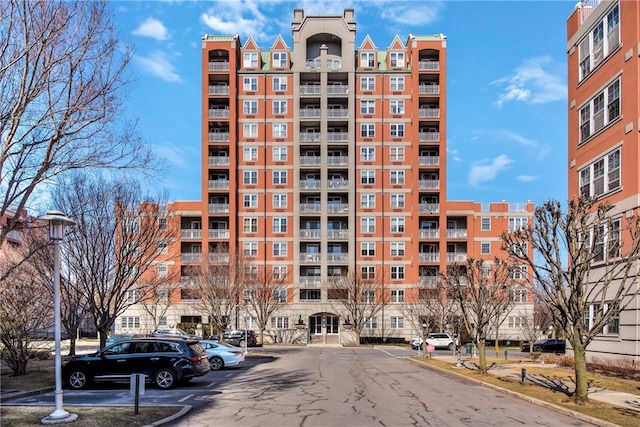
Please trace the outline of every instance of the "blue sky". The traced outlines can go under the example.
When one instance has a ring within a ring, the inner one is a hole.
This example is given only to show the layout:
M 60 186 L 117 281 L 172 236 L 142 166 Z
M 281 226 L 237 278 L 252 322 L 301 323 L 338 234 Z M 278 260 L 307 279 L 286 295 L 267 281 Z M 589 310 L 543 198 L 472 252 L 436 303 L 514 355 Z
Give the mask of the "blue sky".
M 112 3 L 122 38 L 136 48 L 130 71 L 135 79 L 128 105 L 129 113 L 138 117 L 142 136 L 152 144 L 157 154 L 166 159 L 168 170 L 157 186 L 167 190 L 171 200 L 200 200 L 200 39 L 203 34 L 240 35 L 243 44 L 251 34 L 263 50 L 269 48 L 278 34 L 292 47 L 290 26 L 294 8 L 303 8 L 306 14 L 342 14 L 343 8 L 354 8 L 357 25 L 356 46 L 369 34 L 378 48 L 387 48 L 397 33 L 404 42 L 410 34 L 420 35 L 442 33 L 447 36 L 448 86 L 447 196 L 448 200 L 502 201 L 519 202 L 531 200 L 538 205 L 550 198 L 566 201 L 567 195 L 567 162 L 566 21 L 576 1 L 485 1 L 311 0 L 293 1 L 224 0 L 220 1 L 121 1 Z

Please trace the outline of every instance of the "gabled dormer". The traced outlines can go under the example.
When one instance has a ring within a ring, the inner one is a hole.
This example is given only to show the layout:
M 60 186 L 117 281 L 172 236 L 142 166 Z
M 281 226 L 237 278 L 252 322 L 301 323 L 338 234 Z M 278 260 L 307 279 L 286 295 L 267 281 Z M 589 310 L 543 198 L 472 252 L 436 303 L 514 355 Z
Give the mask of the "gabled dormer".
M 274 43 L 271 48 L 270 53 L 270 62 L 271 60 L 270 68 L 273 70 L 285 70 L 290 68 L 290 50 L 281 35 L 278 35 Z
M 405 69 L 407 64 L 406 51 L 406 47 L 403 43 L 398 35 L 396 35 L 393 40 L 391 44 L 388 48 L 387 63 L 387 67 L 390 69 Z
M 244 70 L 259 70 L 261 67 L 260 49 L 251 35 L 249 37 L 244 45 L 241 50 L 242 52 L 242 61 L 241 68 Z
M 361 69 L 373 69 L 377 68 L 377 48 L 371 39 L 369 35 L 367 35 L 358 49 L 358 67 Z

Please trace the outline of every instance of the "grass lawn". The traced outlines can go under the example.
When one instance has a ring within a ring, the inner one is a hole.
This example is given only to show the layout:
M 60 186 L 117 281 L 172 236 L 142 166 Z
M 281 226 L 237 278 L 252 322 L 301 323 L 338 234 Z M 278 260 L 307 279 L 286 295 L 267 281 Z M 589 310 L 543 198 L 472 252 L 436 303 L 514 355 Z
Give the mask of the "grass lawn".
M 27 375 L 16 377 L 12 376 L 12 372 L 4 363 L 0 363 L 0 388 L 2 391 L 17 390 L 27 391 L 34 390 L 46 387 L 53 387 L 55 384 L 55 376 L 54 359 L 47 360 L 32 360 L 27 370 Z

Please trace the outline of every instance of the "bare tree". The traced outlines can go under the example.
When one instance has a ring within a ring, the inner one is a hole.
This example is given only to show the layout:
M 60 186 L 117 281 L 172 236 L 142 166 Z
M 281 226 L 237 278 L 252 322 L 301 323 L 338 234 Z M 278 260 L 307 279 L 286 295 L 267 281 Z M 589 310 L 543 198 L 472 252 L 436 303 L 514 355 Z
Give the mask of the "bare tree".
M 366 276 L 358 272 L 349 271 L 344 275 L 331 277 L 327 285 L 328 298 L 335 310 L 347 314 L 344 321 L 352 324 L 352 329 L 355 334 L 355 343 L 359 346 L 362 333 L 372 319 L 389 303 L 390 295 L 384 290 L 385 281 L 381 272 L 373 276 Z
M 447 297 L 446 290 L 440 284 L 430 287 L 417 289 L 417 295 L 412 295 L 412 302 L 406 302 L 402 307 L 403 314 L 413 329 L 421 336 L 423 357 L 427 357 L 427 347 L 425 344 L 430 331 L 441 330 L 445 324 L 453 320 L 456 311 L 454 302 Z
M 243 300 L 246 309 L 249 315 L 256 319 L 257 326 L 259 331 L 259 336 L 258 340 L 260 344 L 264 344 L 264 333 L 270 320 L 271 316 L 287 304 L 288 298 L 287 285 L 289 278 L 290 271 L 275 270 L 273 266 L 257 266 L 257 273 L 245 276 L 245 287 L 243 293 Z
M 34 1 L 8 0 L 0 2 L 0 134 L 3 140 L 0 155 L 0 218 L 11 208 L 14 214 L 0 231 L 0 243 L 4 241 L 8 233 L 20 225 L 19 216 L 39 187 L 58 175 L 67 171 L 85 168 L 149 168 L 151 164 L 150 149 L 135 136 L 135 124 L 123 122 L 123 101 L 128 82 L 125 70 L 132 56 L 131 50 L 120 41 L 106 1 Z
M 139 306 L 148 319 L 152 322 L 148 332 L 151 332 L 160 327 L 161 319 L 165 317 L 172 303 L 172 295 L 180 288 L 180 284 L 163 277 L 138 287 L 140 294 Z
M 144 281 L 144 275 L 157 269 L 157 262 L 162 253 L 161 248 L 168 246 L 172 229 L 160 227 L 159 218 L 167 215 L 159 208 L 162 204 L 158 198 L 144 197 L 138 183 L 122 178 L 110 181 L 102 177 L 92 177 L 86 174 L 76 174 L 57 189 L 54 199 L 59 200 L 60 205 L 76 222 L 65 242 L 70 275 L 82 288 L 88 300 L 89 309 L 100 338 L 100 346 L 104 347 L 107 335 L 116 320 L 127 308 L 139 303 L 147 288 L 156 285 L 154 281 Z
M 460 310 L 461 317 L 467 329 L 471 334 L 473 342 L 477 346 L 479 355 L 479 369 L 481 373 L 486 374 L 487 370 L 485 350 L 487 337 L 490 327 L 498 318 L 511 310 L 513 303 L 509 293 L 509 287 L 512 283 L 512 269 L 508 263 L 496 257 L 491 261 L 469 258 L 465 264 L 455 264 L 448 266 L 446 272 L 442 274 L 442 283 L 449 298 L 456 303 Z
M 580 198 L 569 201 L 566 214 L 558 201 L 550 200 L 535 209 L 534 216 L 535 224 L 502 235 L 504 249 L 517 261 L 531 268 L 538 285 L 534 289 L 542 302 L 549 307 L 555 323 L 561 326 L 574 352 L 576 387 L 574 398 L 577 402 L 588 402 L 587 388 L 586 355 L 587 347 L 609 322 L 617 316 L 637 295 L 637 269 L 640 252 L 640 219 L 633 211 L 620 211 L 608 202 L 598 203 L 592 198 Z M 535 259 L 522 249 L 529 244 L 536 254 Z M 584 315 L 587 309 L 593 314 L 587 323 Z

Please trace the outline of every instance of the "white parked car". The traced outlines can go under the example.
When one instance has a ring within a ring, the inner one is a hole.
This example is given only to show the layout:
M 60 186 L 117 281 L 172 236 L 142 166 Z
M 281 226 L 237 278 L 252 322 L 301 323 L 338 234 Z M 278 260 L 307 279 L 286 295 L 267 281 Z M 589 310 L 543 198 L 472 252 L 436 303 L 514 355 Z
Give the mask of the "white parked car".
M 219 370 L 225 367 L 230 367 L 239 366 L 245 359 L 245 355 L 243 349 L 225 344 L 218 341 L 208 340 L 200 340 L 200 345 L 208 353 L 211 370 Z
M 432 345 L 436 348 L 446 348 L 452 350 L 454 346 L 454 340 L 449 334 L 445 333 L 429 333 L 426 340 L 427 345 Z M 411 342 L 412 349 L 422 349 L 422 337 L 417 337 L 419 338 L 414 338 Z

